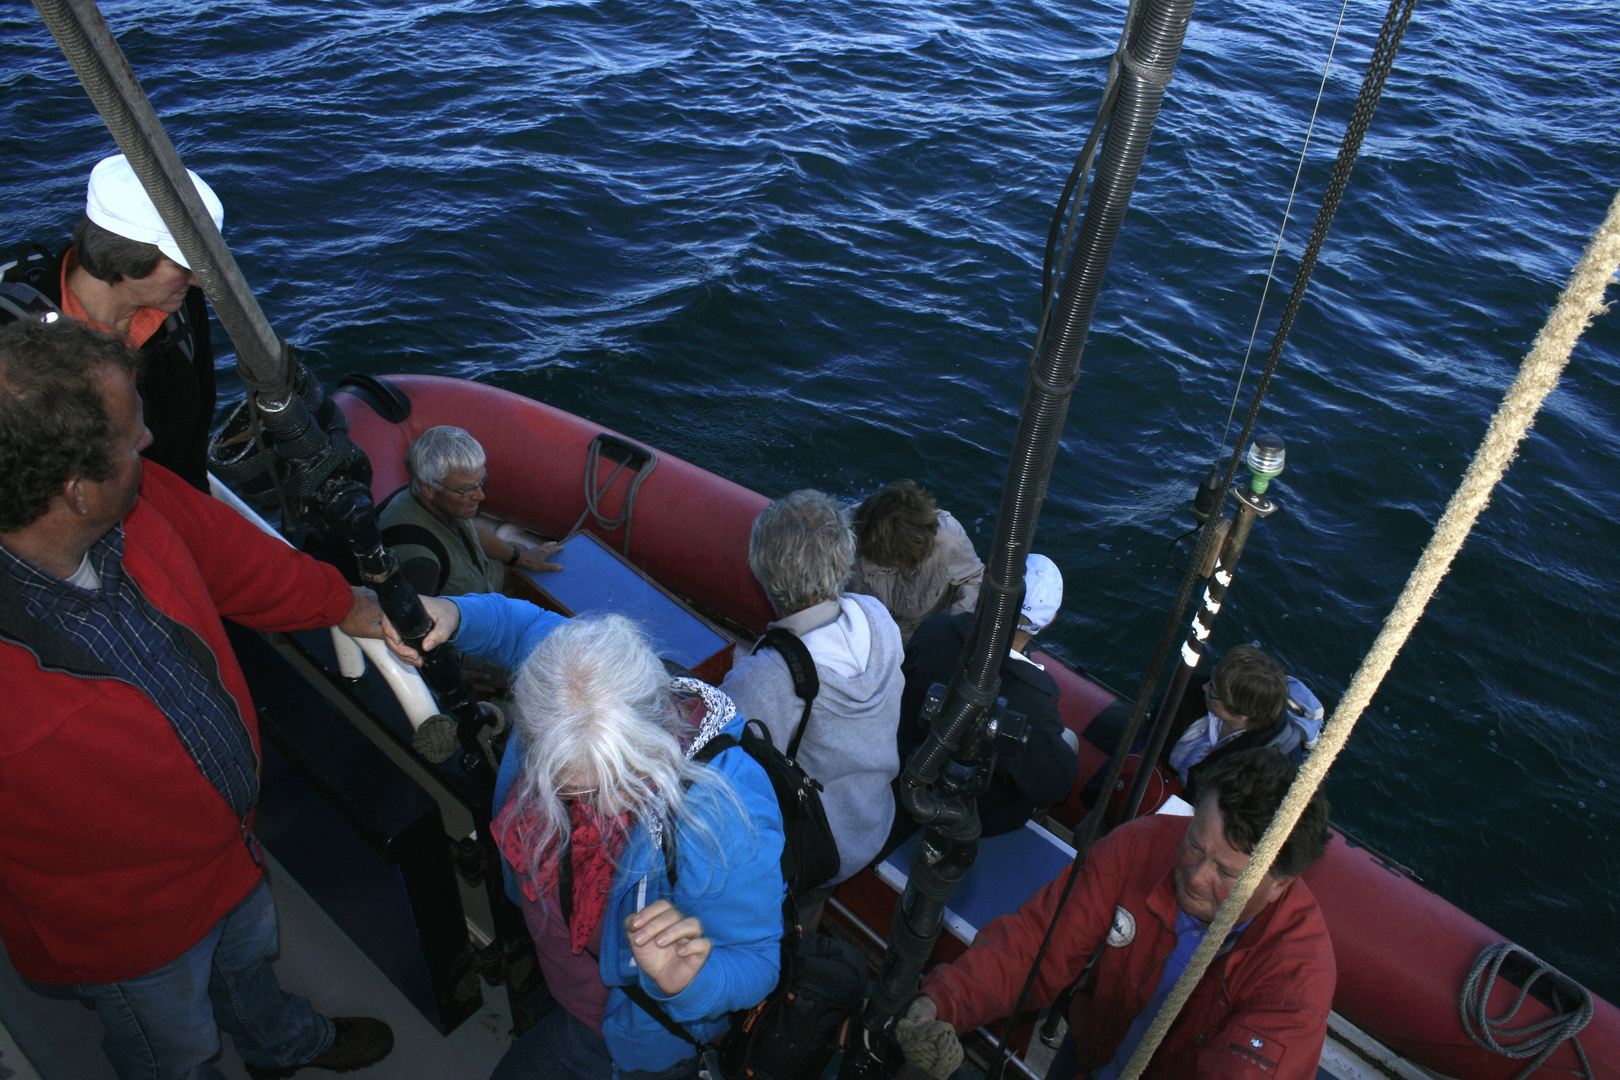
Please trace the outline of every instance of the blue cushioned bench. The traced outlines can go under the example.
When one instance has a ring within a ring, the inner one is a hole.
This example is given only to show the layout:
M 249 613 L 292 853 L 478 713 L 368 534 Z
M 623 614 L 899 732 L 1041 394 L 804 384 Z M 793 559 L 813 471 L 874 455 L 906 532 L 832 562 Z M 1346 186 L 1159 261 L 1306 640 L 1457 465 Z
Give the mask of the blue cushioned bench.
M 999 915 L 1010 913 L 1071 863 L 1074 849 L 1032 820 L 1019 830 L 981 841 L 978 855 L 946 909 L 946 928 L 965 944 L 971 944 L 978 931 Z M 875 868 L 879 877 L 898 892 L 903 890 L 907 881 L 912 853 L 923 834 L 919 831 Z
M 731 666 L 733 640 L 645 575 L 591 533 L 580 533 L 572 538 L 550 560 L 564 569 L 553 572 L 512 571 L 518 594 L 564 616 L 609 613 L 620 614 L 636 622 L 647 635 L 656 654 L 684 666 L 699 678 L 717 686 Z

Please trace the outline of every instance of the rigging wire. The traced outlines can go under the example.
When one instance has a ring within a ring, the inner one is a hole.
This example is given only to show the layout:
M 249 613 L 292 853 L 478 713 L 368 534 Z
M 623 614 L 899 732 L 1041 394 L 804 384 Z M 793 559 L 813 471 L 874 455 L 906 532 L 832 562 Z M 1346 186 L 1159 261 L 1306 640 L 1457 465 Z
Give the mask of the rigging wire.
M 1323 69 L 1322 77 L 1307 128 L 1282 218 L 1279 225 L 1265 281 L 1233 394 L 1220 445 L 1214 460 L 1217 468 L 1226 451 L 1227 442 L 1267 301 L 1303 170 L 1338 43 L 1341 35 L 1349 0 L 1344 0 Z

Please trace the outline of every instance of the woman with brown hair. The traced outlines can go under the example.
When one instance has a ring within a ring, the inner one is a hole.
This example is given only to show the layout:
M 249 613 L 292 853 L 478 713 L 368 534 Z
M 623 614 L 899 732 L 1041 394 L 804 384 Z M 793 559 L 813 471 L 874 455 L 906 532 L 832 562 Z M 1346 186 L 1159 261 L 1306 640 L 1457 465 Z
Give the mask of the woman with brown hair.
M 984 568 L 963 528 L 948 511 L 940 510 L 928 491 L 908 478 L 894 482 L 864 500 L 851 511 L 850 519 L 858 547 L 853 575 L 846 591 L 873 596 L 882 602 L 894 617 L 906 643 L 922 619 L 942 611 L 958 613 L 974 609 Z

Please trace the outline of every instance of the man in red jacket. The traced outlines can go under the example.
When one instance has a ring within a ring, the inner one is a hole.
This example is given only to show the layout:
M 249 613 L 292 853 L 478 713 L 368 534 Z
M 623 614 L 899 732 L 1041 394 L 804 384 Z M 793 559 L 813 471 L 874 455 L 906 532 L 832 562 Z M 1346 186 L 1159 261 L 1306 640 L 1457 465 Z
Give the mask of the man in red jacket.
M 1064 910 L 1056 910 L 1066 870 L 1015 913 L 991 922 L 959 961 L 934 969 L 896 1030 L 897 1040 L 912 1062 L 944 1078 L 962 1062 L 954 1034 L 1009 1015 L 1049 923 L 1058 923 L 1033 991 L 1031 1009 L 1049 1005 L 1066 985 L 1084 976 L 1071 1013 L 1071 1037 L 1047 1074 L 1051 1080 L 1118 1078 L 1247 862 L 1296 773 L 1292 763 L 1273 748 L 1239 752 L 1215 764 L 1202 779 L 1202 796 L 1193 817 L 1151 816 L 1125 824 L 1093 847 Z M 1327 841 L 1327 804 L 1318 790 L 1219 954 L 1194 990 L 1143 1075 L 1151 1080 L 1311 1080 L 1316 1074 L 1335 985 L 1335 963 L 1328 933 L 1314 898 L 1298 876 L 1324 851 Z
M 300 554 L 140 455 L 151 440 L 134 379 L 136 355 L 115 337 L 64 318 L 50 325 L 23 319 L 0 330 L 0 678 L 8 703 L 0 740 L 0 935 L 19 974 L 37 982 L 69 986 L 96 1005 L 106 1029 L 105 1049 L 120 1077 L 217 1077 L 218 1029 L 230 1031 L 252 1077 L 286 1076 L 307 1064 L 346 1070 L 378 1061 L 393 1045 L 388 1025 L 366 1018 L 327 1018 L 278 986 L 269 959 L 277 951 L 276 920 L 252 826 L 259 767 L 258 731 L 246 683 L 224 633 L 221 615 L 265 631 L 338 625 L 353 635 L 381 636 L 380 611 L 371 592 L 349 588 L 337 571 Z

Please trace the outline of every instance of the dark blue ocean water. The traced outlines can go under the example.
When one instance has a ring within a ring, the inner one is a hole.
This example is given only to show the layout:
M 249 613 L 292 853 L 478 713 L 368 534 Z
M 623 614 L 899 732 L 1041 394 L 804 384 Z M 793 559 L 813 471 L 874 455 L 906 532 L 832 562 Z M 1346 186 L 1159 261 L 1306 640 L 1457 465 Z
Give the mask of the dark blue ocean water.
M 989 538 L 1020 396 L 1049 209 L 1093 115 L 1123 3 L 943 0 L 458 2 L 120 0 L 104 10 L 184 156 L 224 197 L 229 240 L 271 318 L 325 373 L 423 371 L 483 379 L 591 417 L 772 495 L 806 484 L 854 496 L 901 475 L 925 481 L 983 543 Z M 1257 529 L 1215 639 L 1272 647 L 1331 704 L 1370 644 L 1513 372 L 1620 179 L 1620 16 L 1611 2 L 1446 1 L 1421 3 L 1274 388 L 1266 427 L 1289 440 L 1281 513 Z M 1328 782 L 1336 819 L 1420 872 L 1434 889 L 1608 996 L 1620 1000 L 1620 720 L 1615 714 L 1620 328 L 1611 315 L 1590 331 L 1519 458 Z M 1048 644 L 1134 694 L 1178 579 L 1165 554 L 1192 482 L 1215 455 L 1339 9 L 1319 0 L 1214 0 L 1196 14 L 1108 279 L 1037 540 L 1067 573 L 1068 601 Z M 87 168 L 113 146 L 29 7 L 0 12 L 0 238 L 55 240 L 77 220 Z M 1352 0 L 1330 74 L 1257 356 L 1262 359 L 1384 8 Z

